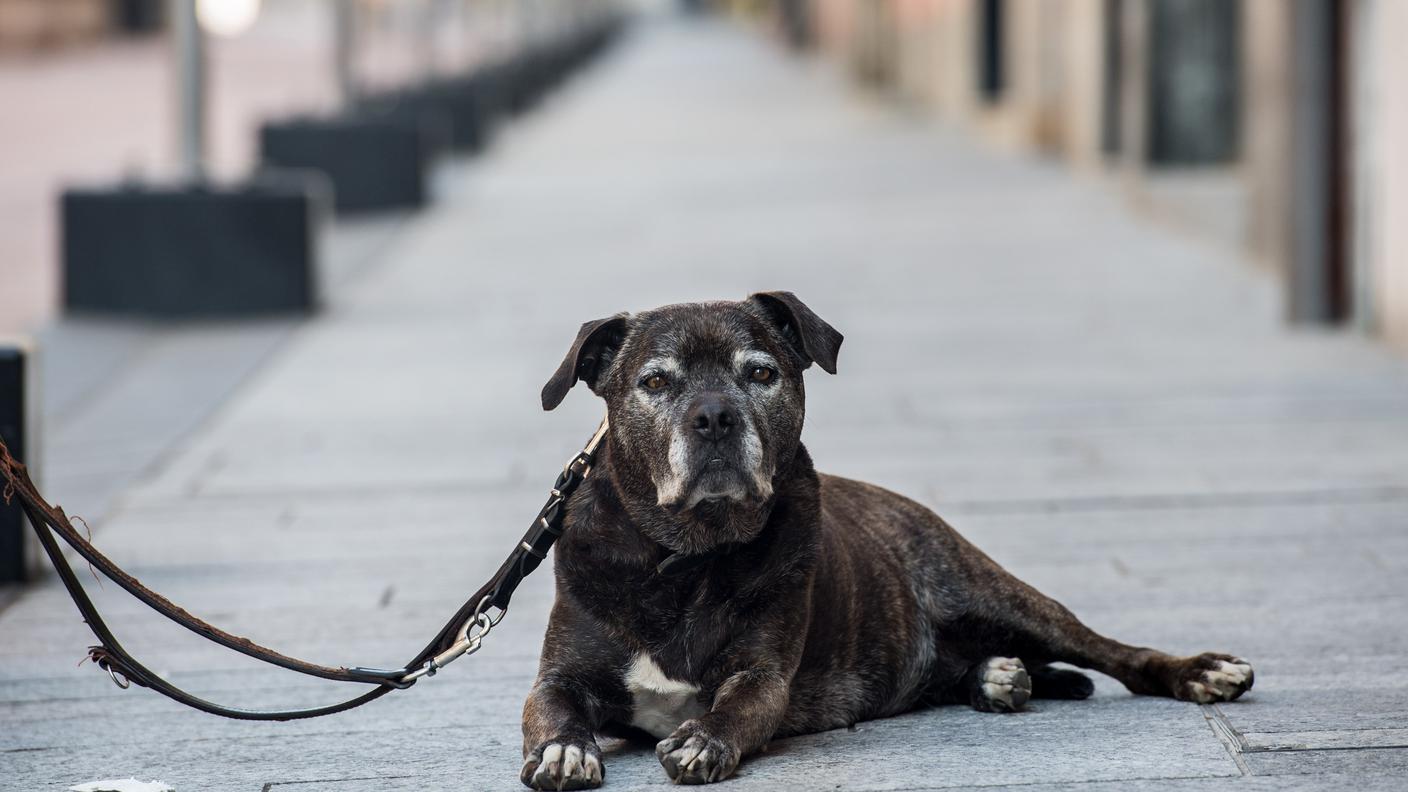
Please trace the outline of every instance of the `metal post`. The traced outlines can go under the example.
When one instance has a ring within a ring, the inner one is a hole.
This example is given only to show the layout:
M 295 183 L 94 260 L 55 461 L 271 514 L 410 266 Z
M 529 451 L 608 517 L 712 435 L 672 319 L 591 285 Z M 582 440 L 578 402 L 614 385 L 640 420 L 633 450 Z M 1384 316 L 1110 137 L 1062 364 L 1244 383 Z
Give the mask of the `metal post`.
M 1123 74 L 1119 82 L 1118 134 L 1119 140 L 1119 160 L 1126 183 L 1130 186 L 1138 185 L 1145 177 L 1148 164 L 1147 150 L 1150 100 L 1149 80 L 1150 16 L 1148 3 L 1125 1 L 1119 17 L 1121 45 L 1119 67 Z
M 1102 15 L 1102 78 L 1101 152 L 1108 157 L 1113 157 L 1121 151 L 1121 131 L 1122 122 L 1120 114 L 1123 98 L 1123 82 L 1125 78 L 1123 12 L 1125 0 L 1103 0 Z
M 439 60 L 437 52 L 440 0 L 423 0 L 418 9 L 417 27 L 418 45 L 421 56 L 421 78 L 426 81 L 433 80 L 439 68 Z
M 990 104 L 1000 101 L 1003 97 L 1006 80 L 1005 68 L 1006 52 L 1004 31 L 1006 19 L 1005 9 L 1002 0 L 983 0 L 979 9 L 977 50 L 978 58 L 978 91 L 980 99 Z
M 351 107 L 357 102 L 358 94 L 353 67 L 353 55 L 355 44 L 356 13 L 355 4 L 356 0 L 334 0 L 333 5 L 333 60 L 334 74 L 339 96 L 340 106 L 345 109 Z
M 1342 319 L 1345 309 L 1343 274 L 1339 254 L 1342 247 L 1336 215 L 1339 210 L 1336 160 L 1340 143 L 1337 134 L 1339 108 L 1335 102 L 1338 22 L 1338 4 L 1324 0 L 1297 0 L 1291 6 L 1292 99 L 1290 125 L 1290 231 L 1288 315 L 1292 322 L 1321 323 Z
M 200 181 L 204 176 L 206 125 L 206 112 L 205 67 L 203 37 L 196 15 L 195 0 L 171 0 L 170 6 L 175 46 L 175 65 L 178 89 L 177 103 L 180 155 L 183 176 L 190 181 Z

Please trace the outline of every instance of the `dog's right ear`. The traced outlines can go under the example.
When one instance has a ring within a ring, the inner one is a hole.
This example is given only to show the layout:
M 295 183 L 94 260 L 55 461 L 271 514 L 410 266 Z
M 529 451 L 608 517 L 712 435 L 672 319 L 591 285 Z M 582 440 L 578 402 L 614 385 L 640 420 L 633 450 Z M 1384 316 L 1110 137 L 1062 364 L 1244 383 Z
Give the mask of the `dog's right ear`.
M 568 392 L 578 380 L 585 381 L 590 389 L 596 390 L 599 375 L 606 369 L 625 337 L 627 314 L 623 313 L 611 317 L 587 322 L 582 325 L 573 344 L 557 370 L 544 386 L 541 393 L 542 405 L 545 410 L 552 410 L 562 402 Z

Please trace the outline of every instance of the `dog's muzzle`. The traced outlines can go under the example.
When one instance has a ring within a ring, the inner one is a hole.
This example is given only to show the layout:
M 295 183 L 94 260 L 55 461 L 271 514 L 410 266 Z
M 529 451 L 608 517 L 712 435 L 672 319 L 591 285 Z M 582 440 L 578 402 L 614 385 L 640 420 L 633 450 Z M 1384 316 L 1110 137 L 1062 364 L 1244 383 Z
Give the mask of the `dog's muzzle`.
M 686 411 L 680 435 L 687 439 L 682 469 L 676 471 L 683 478 L 683 486 L 679 488 L 677 504 L 680 508 L 690 508 L 704 500 L 744 500 L 764 493 L 755 492 L 760 477 L 757 471 L 761 460 L 761 446 L 751 422 L 720 393 L 706 392 L 696 397 Z

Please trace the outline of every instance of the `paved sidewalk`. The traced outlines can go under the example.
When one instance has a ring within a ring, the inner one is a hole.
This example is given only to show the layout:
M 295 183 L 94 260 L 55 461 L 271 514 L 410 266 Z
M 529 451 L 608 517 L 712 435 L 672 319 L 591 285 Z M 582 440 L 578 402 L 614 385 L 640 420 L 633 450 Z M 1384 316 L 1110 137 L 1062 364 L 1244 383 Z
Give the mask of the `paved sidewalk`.
M 1240 703 L 1211 707 L 1130 696 L 1104 677 L 1090 702 L 1038 702 L 1029 713 L 1000 717 L 953 706 L 776 743 L 725 788 L 899 790 L 1010 786 L 1025 789 L 1400 789 L 1408 761 L 1408 365 L 1358 336 L 1285 330 L 1273 281 L 1228 254 L 1130 216 L 1108 192 L 1052 166 L 989 154 L 951 133 L 898 117 L 854 94 L 834 76 L 738 29 L 707 23 L 647 25 L 448 183 L 446 200 L 410 221 L 322 317 L 297 330 L 202 430 L 121 496 L 96 535 L 101 546 L 146 582 L 211 621 L 296 655 L 330 663 L 399 664 L 498 563 L 529 520 L 557 467 L 594 428 L 600 409 L 584 390 L 547 415 L 536 397 L 582 320 L 682 300 L 734 298 L 761 288 L 791 288 L 847 335 L 838 377 L 811 376 L 806 440 L 821 469 L 874 481 L 929 503 L 999 561 L 1113 636 L 1175 651 L 1232 650 L 1257 664 L 1257 688 Z M 41 790 L 110 777 L 163 778 L 181 791 L 516 789 L 519 708 L 531 680 L 552 590 L 549 574 L 531 577 L 482 652 L 409 691 L 334 719 L 267 725 L 228 722 L 182 709 L 151 693 L 117 690 L 92 667 L 74 667 L 91 640 L 57 584 L 39 585 L 0 615 L 0 789 Z M 346 691 L 256 667 L 150 618 L 108 586 L 94 589 L 132 650 L 200 694 L 249 706 L 314 704 Z M 666 788 L 667 780 L 647 747 L 620 746 L 607 757 L 607 789 Z

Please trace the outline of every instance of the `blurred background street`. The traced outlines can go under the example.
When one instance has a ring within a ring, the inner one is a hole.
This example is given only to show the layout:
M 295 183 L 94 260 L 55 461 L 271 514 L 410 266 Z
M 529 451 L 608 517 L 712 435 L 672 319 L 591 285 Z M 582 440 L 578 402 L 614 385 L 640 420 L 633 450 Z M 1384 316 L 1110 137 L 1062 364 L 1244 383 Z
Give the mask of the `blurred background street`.
M 170 29 L 122 38 L 81 26 L 66 36 L 13 34 L 17 0 L 0 0 L 0 170 L 0 358 L 0 432 L 42 474 L 41 489 L 91 526 L 95 543 L 144 582 L 208 621 L 293 655 L 331 664 L 399 666 L 503 560 L 559 469 L 596 426 L 602 407 L 583 387 L 546 415 L 537 396 L 583 320 L 665 304 L 790 289 L 847 336 L 836 377 L 809 371 L 806 443 L 821 470 L 871 481 L 926 503 L 1005 567 L 1119 639 L 1180 653 L 1229 650 L 1256 664 L 1256 688 L 1237 703 L 1205 706 L 1132 696 L 1104 676 L 1088 702 L 1043 702 L 1010 717 L 945 707 L 779 742 L 744 764 L 726 789 L 1398 789 L 1408 768 L 1408 305 L 1404 213 L 1408 96 L 1394 81 L 1391 31 L 1408 31 L 1408 13 L 1396 2 L 843 0 L 664 4 L 509 2 L 353 3 L 352 89 L 338 67 L 333 2 L 270 0 L 236 37 L 206 36 L 204 176 L 239 189 L 187 191 L 252 201 L 288 188 L 312 230 L 283 247 L 287 217 L 256 235 L 266 251 L 307 268 L 312 289 L 265 278 L 266 293 L 188 280 L 74 291 L 65 284 L 155 259 L 197 221 L 213 236 L 248 228 L 191 213 L 165 227 L 108 229 L 97 210 L 59 202 L 63 189 L 94 183 L 122 201 L 188 178 Z M 315 721 L 259 725 L 211 718 L 139 689 L 121 691 L 81 657 L 92 639 L 58 582 L 39 565 L 12 510 L 0 510 L 0 570 L 8 551 L 14 583 L 0 584 L 0 789 L 47 790 L 104 778 L 162 779 L 178 790 L 519 789 L 519 711 L 534 674 L 553 589 L 547 569 L 529 579 L 479 655 L 359 711 Z M 316 705 L 347 691 L 258 666 L 167 624 L 78 569 L 134 655 L 202 696 L 247 707 Z M 669 783 L 648 745 L 610 744 L 606 789 L 665 788 Z M 382 194 L 407 138 L 416 189 Z M 65 235 L 80 220 L 105 240 L 96 252 Z M 260 127 L 285 122 L 285 135 L 329 134 L 305 148 Z

